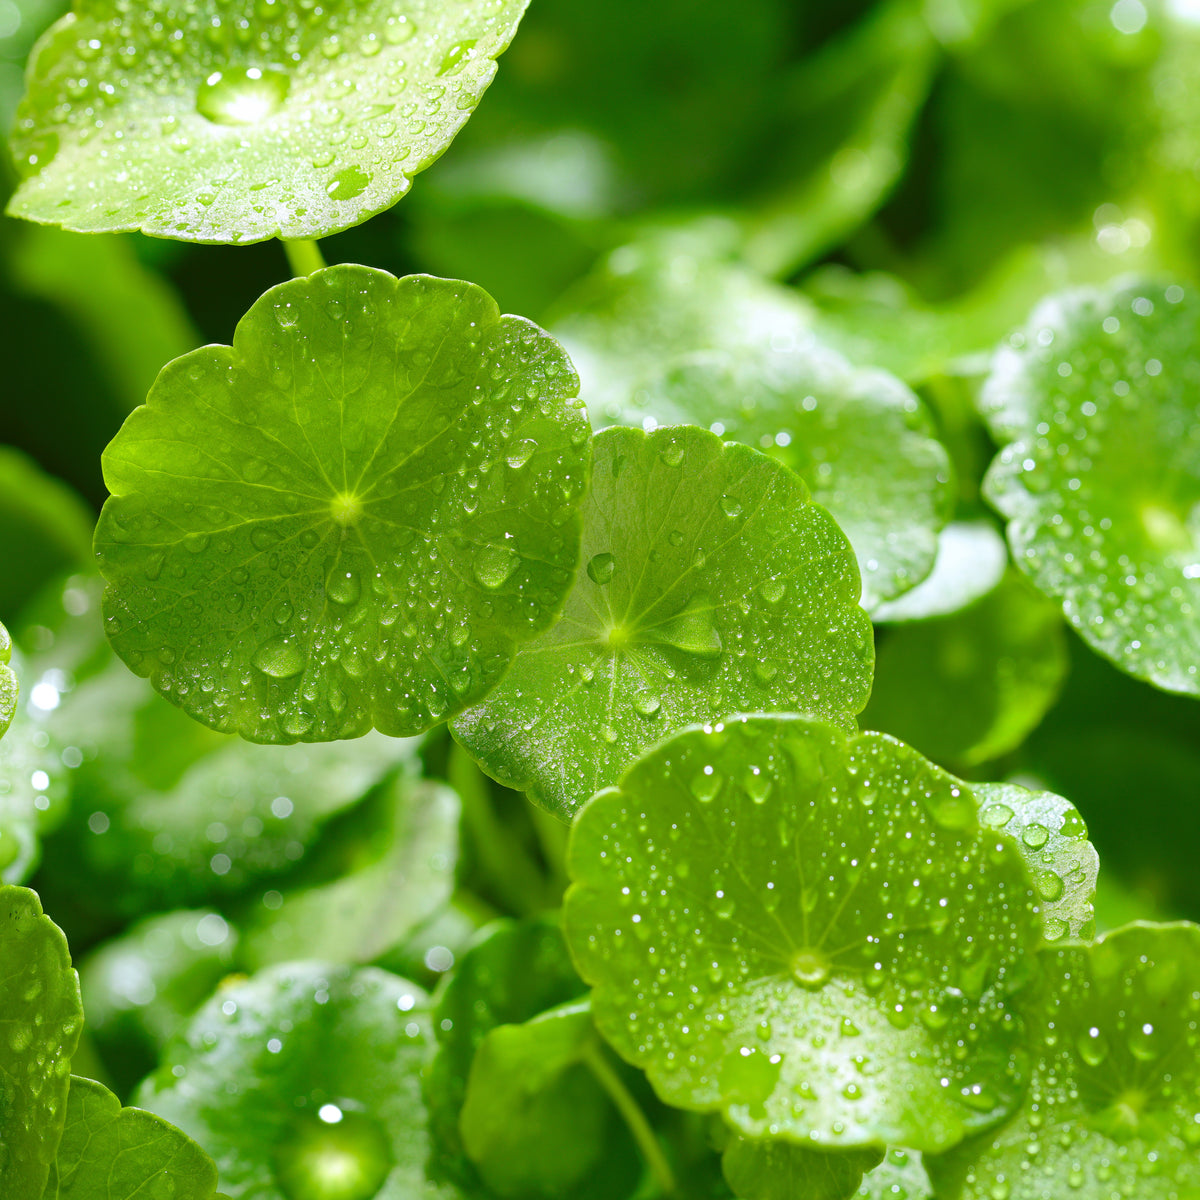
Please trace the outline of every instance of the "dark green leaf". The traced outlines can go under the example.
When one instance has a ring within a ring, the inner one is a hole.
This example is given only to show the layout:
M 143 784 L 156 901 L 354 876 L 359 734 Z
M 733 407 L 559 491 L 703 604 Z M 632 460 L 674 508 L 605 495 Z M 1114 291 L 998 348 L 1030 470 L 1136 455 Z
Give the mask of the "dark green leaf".
M 0 884 L 0 1009 L 3 1038 L 0 1042 L 0 1194 L 11 1198 L 41 1197 L 64 1125 L 71 1058 L 82 1031 L 83 1015 L 78 982 L 62 931 L 43 913 L 37 894 L 26 889 Z
M 473 285 L 345 266 L 286 283 L 266 293 L 239 324 L 233 347 L 206 347 L 169 365 L 104 455 L 106 482 L 113 493 L 97 525 L 96 553 L 110 586 L 106 599 L 107 630 L 117 652 L 169 698 L 205 724 L 265 743 L 355 737 L 374 726 L 393 735 L 419 732 L 484 695 L 504 671 L 517 646 L 553 621 L 565 597 L 578 553 L 579 505 L 586 485 L 590 445 L 574 372 L 559 346 L 529 322 L 500 315 L 492 299 Z
M 454 734 L 492 775 L 565 819 L 595 791 L 610 784 L 646 747 L 690 722 L 714 720 L 735 711 L 799 709 L 850 727 L 869 693 L 872 659 L 869 618 L 858 606 L 858 578 L 852 552 L 840 530 L 792 473 L 763 454 L 686 425 L 651 432 L 616 427 L 597 436 L 593 483 L 585 509 L 584 547 L 580 568 L 562 620 L 519 654 L 512 669 L 486 701 L 454 721 Z
M 745 1137 L 784 1136 L 823 1150 L 889 1144 L 940 1150 L 1012 1112 L 1023 1091 L 1021 1021 L 1013 1006 L 1026 982 L 1028 953 L 1040 940 L 1036 900 L 1016 847 L 976 823 L 977 799 L 968 788 L 892 739 L 872 733 L 851 737 L 809 719 L 776 716 L 737 718 L 722 726 L 684 731 L 638 761 L 616 787 L 596 795 L 574 823 L 569 864 L 575 883 L 567 896 L 564 920 L 572 952 L 584 978 L 594 985 L 593 1014 L 600 1030 L 626 1059 L 642 1067 L 665 1102 L 701 1111 L 719 1111 Z
M 137 1100 L 192 1135 L 216 1160 L 223 1185 L 235 1198 L 254 1196 L 256 1200 L 445 1200 L 456 1194 L 425 1181 L 429 1141 L 419 1079 L 432 1047 L 425 994 L 404 980 L 378 970 L 303 963 L 270 968 L 247 981 L 221 990 L 195 1017 L 184 1034 L 168 1047 L 159 1070 L 140 1089 Z
M 380 0 L 314 7 L 299 0 L 285 0 L 247 20 L 211 0 L 181 8 L 160 0 L 128 8 L 114 0 L 90 0 L 48 32 L 35 51 L 13 141 L 14 156 L 25 177 L 9 208 L 13 215 L 88 232 L 131 230 L 201 242 L 251 242 L 273 237 L 313 239 L 347 228 L 393 205 L 452 141 L 495 74 L 495 58 L 509 45 L 526 0 L 473 0 L 449 8 L 432 0 L 411 0 L 402 15 Z
M 722 1164 L 725 1177 L 740 1200 L 835 1200 L 850 1200 L 863 1180 L 864 1173 L 877 1166 L 883 1158 L 883 1150 L 870 1149 L 840 1153 L 823 1152 L 780 1139 L 758 1141 L 737 1137 L 726 1147 Z
M 1200 695 L 1200 410 L 1197 406 L 1200 364 L 1193 351 L 1200 326 L 1200 301 L 1181 287 L 1126 282 L 1109 290 L 1079 290 L 1044 302 L 1025 329 L 998 356 L 982 398 L 983 409 L 1002 448 L 987 478 L 988 496 L 1009 520 L 1009 539 L 1016 561 L 1042 591 L 1061 600 L 1068 620 L 1086 641 L 1129 673 L 1168 690 Z
M 1200 1020 L 1200 927 L 1133 925 L 1102 938 L 1097 944 L 1042 952 L 1047 992 L 1040 1030 L 1034 1027 L 1035 1066 L 1025 1103 L 1013 1119 L 995 1132 L 964 1143 L 942 1158 L 925 1159 L 938 1196 L 953 1200 L 991 1200 L 1000 1188 L 1009 1200 L 1045 1200 L 1069 1196 L 1092 1200 L 1128 1195 L 1143 1200 L 1179 1200 L 1200 1194 L 1200 1072 L 1196 1053 Z
M 43 1200 L 216 1200 L 217 1172 L 212 1160 L 191 1139 L 160 1118 L 137 1108 L 123 1108 L 118 1098 L 98 1082 L 73 1076 L 70 1081 L 65 1127 Z

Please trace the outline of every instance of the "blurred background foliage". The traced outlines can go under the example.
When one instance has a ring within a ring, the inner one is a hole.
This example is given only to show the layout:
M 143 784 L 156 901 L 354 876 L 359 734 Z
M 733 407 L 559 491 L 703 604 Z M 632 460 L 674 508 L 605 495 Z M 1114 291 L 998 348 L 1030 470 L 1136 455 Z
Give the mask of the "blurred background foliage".
M 649 258 L 663 276 L 624 336 L 662 344 L 678 326 L 718 345 L 732 290 L 785 289 L 791 316 L 857 365 L 885 367 L 919 390 L 955 463 L 958 523 L 969 522 L 995 555 L 999 523 L 979 501 L 979 481 L 994 452 L 973 405 L 991 350 L 1049 290 L 1137 271 L 1195 280 L 1200 237 L 1200 0 L 662 0 L 535 0 L 486 100 L 451 149 L 392 211 L 322 244 L 328 260 L 472 279 L 494 293 L 502 308 L 562 329 Z M 323 936 L 336 940 L 338 905 L 376 903 L 401 838 L 420 840 L 425 900 L 403 899 L 386 916 L 386 943 L 347 951 L 433 983 L 486 918 L 553 905 L 565 830 L 482 777 L 442 733 L 411 744 L 263 750 L 194 727 L 115 663 L 100 636 L 88 560 L 103 448 L 167 360 L 203 342 L 227 342 L 247 306 L 288 272 L 280 244 L 215 248 L 123 236 L 86 237 L 1 219 L 0 224 L 0 614 L 28 659 L 24 722 L 6 741 L 0 790 L 0 869 L 27 878 L 45 841 L 38 886 L 81 957 L 136 916 L 142 920 L 84 964 L 90 1023 L 116 1083 L 132 1084 L 172 1025 L 228 970 L 274 960 L 271 939 L 289 943 L 284 911 L 333 913 Z M 1101 926 L 1136 916 L 1200 916 L 1200 707 L 1123 676 L 1066 632 L 1056 609 L 992 561 L 983 590 L 954 613 L 878 626 L 879 680 L 863 724 L 892 731 L 969 778 L 1015 779 L 1067 795 L 1086 816 L 1104 863 Z M 0 0 L 0 121 L 11 124 L 29 46 L 65 6 L 57 0 Z M 438 834 L 459 812 L 442 792 L 417 783 L 418 760 L 457 789 L 464 839 Z M 695 278 L 708 280 L 703 313 L 677 312 Z M 0 196 L 13 188 L 12 163 L 1 160 Z M 24 827 L 15 795 L 32 779 Z M 322 770 L 340 786 L 311 785 Z

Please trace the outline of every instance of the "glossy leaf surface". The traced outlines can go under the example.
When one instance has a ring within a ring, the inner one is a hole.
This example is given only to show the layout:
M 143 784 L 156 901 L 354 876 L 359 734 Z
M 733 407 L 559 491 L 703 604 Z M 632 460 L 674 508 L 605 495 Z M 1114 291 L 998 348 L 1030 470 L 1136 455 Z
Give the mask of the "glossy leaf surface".
M 891 1148 L 882 1163 L 866 1175 L 860 1188 L 855 1194 L 855 1200 L 933 1200 L 933 1192 L 920 1155 L 914 1152 Z
M 1129 673 L 1168 690 L 1200 695 L 1200 365 L 1193 352 L 1200 324 L 1200 299 L 1181 287 L 1135 282 L 1104 290 L 1080 290 L 1047 300 L 1035 311 L 1026 330 L 998 354 L 981 402 L 996 438 L 1005 444 L 985 482 L 990 499 L 1009 520 L 1008 535 L 1016 561 L 1042 591 L 1059 599 L 1072 626 L 1093 647 Z
M 70 1082 L 65 1126 L 43 1200 L 214 1200 L 218 1173 L 211 1159 L 196 1143 L 158 1116 L 136 1108 L 123 1108 L 115 1095 L 98 1082 L 73 1076 Z
M 90 0 L 50 30 L 36 48 L 13 139 L 14 156 L 25 178 L 9 209 L 16 216 L 87 232 L 139 230 L 157 236 L 204 242 L 252 242 L 272 237 L 315 238 L 345 229 L 391 206 L 452 141 L 495 74 L 495 59 L 508 45 L 525 8 L 525 0 L 472 0 L 449 7 L 432 0 L 413 0 L 400 12 L 380 0 L 343 0 L 320 8 L 295 0 L 278 0 L 265 12 L 242 0 L 232 7 L 212 0 L 181 7 L 159 0 L 130 7 L 113 0 Z
M 165 1053 L 159 1071 L 142 1086 L 137 1100 L 193 1136 L 216 1160 L 223 1186 L 234 1197 L 253 1195 L 258 1200 L 322 1200 L 331 1193 L 340 1200 L 429 1200 L 454 1195 L 426 1182 L 425 1167 L 429 1144 L 419 1077 L 432 1045 L 424 994 L 404 979 L 370 968 L 355 969 L 306 963 L 275 967 L 217 993 Z
M 821 1152 L 779 1138 L 757 1141 L 736 1137 L 725 1150 L 722 1162 L 723 1173 L 739 1200 L 794 1200 L 797 1196 L 810 1200 L 847 1200 L 855 1194 L 866 1172 L 880 1163 L 884 1151 L 871 1149 L 841 1153 Z
M 717 719 L 731 712 L 775 709 L 810 712 L 849 726 L 869 692 L 873 652 L 869 620 L 858 606 L 858 571 L 845 537 L 796 476 L 764 455 L 693 427 L 668 427 L 649 433 L 618 427 L 597 435 L 592 487 L 587 501 L 582 563 L 561 621 L 520 653 L 512 669 L 488 699 L 456 720 L 453 731 L 488 773 L 566 819 L 595 791 L 610 784 L 646 747 L 690 722 Z
M 576 820 L 568 860 L 574 882 L 563 920 L 580 973 L 594 986 L 593 1014 L 599 1028 L 624 1058 L 644 1068 L 665 1102 L 702 1111 L 717 1110 L 745 1137 L 782 1136 L 828 1150 L 892 1143 L 916 1149 L 942 1149 L 1013 1111 L 1023 1091 L 1018 1004 L 1039 930 L 1034 894 L 1015 846 L 976 824 L 976 797 L 963 785 L 891 738 L 868 734 L 852 737 L 805 718 L 764 715 L 680 733 L 638 761 L 616 787 L 596 795 Z
M 0 1012 L 3 1016 L 4 1038 L 0 1045 L 0 1190 L 5 1196 L 40 1197 L 45 1185 L 66 1118 L 70 1063 L 84 1022 L 78 983 L 62 932 L 42 911 L 37 894 L 24 888 L 0 885 Z
M 963 1144 L 942 1159 L 926 1160 L 938 1194 L 958 1200 L 989 1200 L 999 1186 L 1014 1200 L 1043 1200 L 1070 1195 L 1085 1200 L 1103 1200 L 1128 1193 L 1142 1200 L 1176 1200 L 1200 1194 L 1197 1043 L 1200 1020 L 1200 927 L 1181 925 L 1133 925 L 1106 936 L 1091 947 L 1074 947 L 1042 953 L 1047 992 L 1030 1091 L 1018 1115 L 997 1131 Z
M 107 632 L 121 658 L 203 723 L 265 743 L 357 737 L 373 726 L 393 736 L 419 732 L 483 695 L 502 674 L 517 645 L 551 623 L 563 602 L 577 558 L 579 516 L 591 448 L 574 373 L 561 348 L 528 321 L 500 315 L 492 299 L 474 285 L 345 266 L 286 283 L 267 292 L 240 322 L 232 347 L 206 347 L 169 365 L 105 453 L 105 479 L 112 493 L 96 531 L 97 558 L 110 586 L 105 605 Z

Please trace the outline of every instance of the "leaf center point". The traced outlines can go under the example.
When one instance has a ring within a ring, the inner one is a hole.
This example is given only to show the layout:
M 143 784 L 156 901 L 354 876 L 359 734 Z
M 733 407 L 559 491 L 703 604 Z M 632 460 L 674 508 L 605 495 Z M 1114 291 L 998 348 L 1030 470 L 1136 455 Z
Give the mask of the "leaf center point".
M 340 492 L 333 497 L 330 506 L 331 515 L 336 522 L 344 526 L 350 525 L 356 522 L 362 513 L 362 503 L 355 493 L 347 492 Z
M 807 988 L 814 989 L 821 987 L 828 979 L 830 974 L 830 964 L 828 959 L 820 950 L 810 947 L 804 947 L 794 952 L 789 962 L 790 973 L 796 982 Z

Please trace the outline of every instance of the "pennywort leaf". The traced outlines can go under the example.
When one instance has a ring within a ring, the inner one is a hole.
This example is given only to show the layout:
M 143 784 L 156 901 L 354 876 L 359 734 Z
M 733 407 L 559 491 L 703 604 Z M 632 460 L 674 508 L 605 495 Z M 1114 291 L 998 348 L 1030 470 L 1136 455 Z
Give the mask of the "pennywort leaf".
M 926 1159 L 938 1195 L 960 1200 L 987 1200 L 1001 1187 L 1011 1200 L 1041 1200 L 1045 1197 L 1072 1195 L 1084 1200 L 1104 1200 L 1124 1192 L 1151 1200 L 1200 1195 L 1200 1120 L 1196 1098 L 1200 1087 L 1196 1051 L 1200 1013 L 1200 928 L 1189 924 L 1153 926 L 1138 923 L 1107 935 L 1093 945 L 1043 951 L 1046 996 L 1039 1029 L 1030 1028 L 1037 1050 L 1029 1092 L 1019 1112 L 998 1130 L 962 1144 L 943 1158 Z
M 850 1200 L 863 1180 L 864 1173 L 880 1164 L 884 1151 L 869 1149 L 838 1153 L 813 1150 L 799 1144 L 781 1139 L 766 1139 L 759 1141 L 737 1137 L 732 1140 L 723 1155 L 722 1168 L 726 1179 L 739 1200 L 790 1200 L 801 1196 L 808 1200 Z
M 83 1015 L 79 987 L 62 931 L 43 913 L 37 894 L 24 888 L 0 884 L 0 1012 L 3 1016 L 3 1036 L 0 1042 L 0 1192 L 7 1196 L 41 1197 L 66 1118 L 70 1063 L 82 1029 Z
M 0 623 L 0 738 L 7 731 L 16 712 L 19 690 L 18 679 L 10 667 L 12 647 L 11 638 L 6 628 Z
M 123 1108 L 118 1098 L 105 1087 L 89 1079 L 71 1077 L 65 1126 L 43 1200 L 195 1200 L 211 1200 L 216 1195 L 217 1171 L 211 1159 L 190 1138 L 154 1114 L 135 1108 Z
M 773 709 L 811 712 L 849 727 L 869 693 L 873 652 L 869 620 L 858 604 L 858 577 L 852 551 L 840 530 L 793 473 L 764 455 L 692 426 L 642 431 L 616 427 L 597 435 L 592 487 L 585 506 L 584 549 L 563 619 L 519 654 L 511 671 L 483 704 L 461 715 L 452 726 L 456 737 L 490 774 L 563 818 L 569 818 L 593 792 L 616 781 L 619 773 L 651 743 L 693 721 L 715 720 L 732 711 Z
M 568 861 L 573 880 L 563 913 L 567 937 L 582 976 L 593 985 L 593 1015 L 602 1033 L 627 1060 L 642 1067 L 665 1102 L 700 1111 L 719 1111 L 743 1137 L 781 1136 L 822 1150 L 896 1144 L 919 1150 L 941 1150 L 1012 1112 L 1022 1094 L 1024 1080 L 1017 1003 L 1026 984 L 1028 951 L 1040 941 L 1036 899 L 1016 847 L 976 822 L 977 799 L 967 787 L 890 738 L 869 734 L 851 737 L 820 723 L 793 716 L 762 716 L 684 731 L 638 760 L 616 787 L 597 794 L 576 819 Z
M 301 240 L 336 233 L 390 207 L 454 139 L 496 72 L 495 58 L 508 46 L 525 7 L 525 0 L 474 0 L 448 7 L 433 0 L 413 0 L 399 7 L 381 0 L 345 0 L 317 8 L 298 0 L 276 0 L 265 13 L 244 2 L 230 8 L 213 0 L 182 7 L 161 0 L 132 6 L 113 0 L 81 1 L 36 47 L 13 139 L 14 157 L 25 178 L 9 206 L 15 216 L 86 232 L 141 230 L 152 235 L 204 242 L 252 242 L 276 236 Z
M 1060 600 L 1071 626 L 1093 647 L 1129 673 L 1167 690 L 1200 696 L 1200 422 L 1196 399 L 1200 365 L 1193 353 L 1200 316 L 1196 295 L 1179 287 L 1128 281 L 1106 290 L 1079 290 L 1046 300 L 1034 313 L 1027 328 L 999 352 L 981 401 L 995 436 L 1005 444 L 984 483 L 991 501 L 1009 520 L 1008 535 L 1016 561 L 1042 591 Z
M 896 1148 L 890 1148 L 881 1164 L 867 1174 L 860 1188 L 854 1195 L 856 1200 L 933 1200 L 933 1192 L 920 1154 Z
M 96 552 L 109 586 L 105 604 L 107 631 L 117 653 L 172 701 L 206 724 L 262 742 L 316 741 L 361 735 L 373 726 L 391 735 L 415 734 L 483 696 L 502 674 L 517 646 L 553 621 L 567 592 L 578 554 L 579 506 L 586 484 L 591 445 L 575 376 L 561 348 L 530 322 L 500 315 L 492 299 L 474 285 L 347 266 L 292 281 L 268 291 L 239 323 L 232 347 L 206 347 L 170 364 L 104 454 L 105 478 L 111 492 L 97 527 Z
M 264 1200 L 371 1200 L 430 1200 L 454 1195 L 426 1182 L 425 1163 L 430 1146 L 419 1079 L 432 1045 L 424 994 L 409 982 L 379 970 L 301 963 L 272 968 L 217 993 L 166 1051 L 158 1072 L 143 1084 L 137 1100 L 195 1138 L 216 1160 L 223 1186 L 235 1196 L 253 1195 Z

